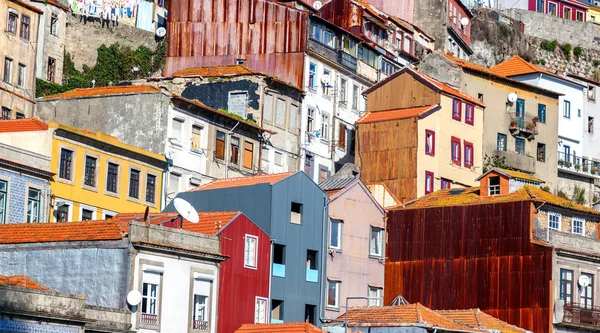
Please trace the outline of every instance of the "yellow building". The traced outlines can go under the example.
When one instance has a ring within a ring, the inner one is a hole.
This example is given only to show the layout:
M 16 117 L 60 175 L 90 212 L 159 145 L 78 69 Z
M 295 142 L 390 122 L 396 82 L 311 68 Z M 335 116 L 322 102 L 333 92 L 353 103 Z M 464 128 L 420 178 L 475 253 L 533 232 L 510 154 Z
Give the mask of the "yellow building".
M 51 161 L 51 171 L 56 174 L 51 184 L 50 215 L 51 222 L 79 221 L 85 219 L 103 219 L 111 217 L 121 212 L 142 211 L 148 206 L 151 212 L 160 211 L 160 205 L 163 193 L 163 173 L 168 166 L 165 157 L 139 148 L 121 143 L 118 139 L 103 133 L 77 129 L 56 123 L 50 122 L 45 130 L 44 126 L 27 126 L 29 130 L 0 133 L 0 142 L 36 152 L 49 157 Z M 35 118 L 21 121 L 41 122 Z
M 590 5 L 588 10 L 587 13 L 587 20 L 588 22 L 592 22 L 596 24 L 600 24 L 600 7 L 595 7 L 597 6 Z

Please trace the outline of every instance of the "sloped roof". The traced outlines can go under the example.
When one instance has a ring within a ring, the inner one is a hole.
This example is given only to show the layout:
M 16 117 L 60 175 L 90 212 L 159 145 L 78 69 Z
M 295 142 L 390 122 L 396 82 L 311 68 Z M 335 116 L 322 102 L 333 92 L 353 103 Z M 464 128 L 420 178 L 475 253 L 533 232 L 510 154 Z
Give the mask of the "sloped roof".
M 57 94 L 43 97 L 41 99 L 42 101 L 58 99 L 69 99 L 76 98 L 95 97 L 117 95 L 148 93 L 156 93 L 161 92 L 161 89 L 153 86 L 137 85 L 129 85 L 127 86 L 113 86 L 90 88 L 80 88 Z
M 42 285 L 24 275 L 18 275 L 10 276 L 0 275 L 0 285 L 13 286 L 26 289 L 43 290 L 50 290 L 49 288 Z
M 554 77 L 573 84 L 583 86 L 582 84 L 573 81 L 567 78 L 550 72 L 526 61 L 522 58 L 518 56 L 514 56 L 509 59 L 489 69 L 493 72 L 493 73 L 504 76 L 508 77 L 529 74 L 536 73 L 540 73 L 552 76 Z
M 485 176 L 490 173 L 498 173 L 507 177 L 510 178 L 520 179 L 533 182 L 540 183 L 544 183 L 546 182 L 529 174 L 522 172 L 514 170 L 511 170 L 499 168 L 492 168 L 477 178 L 476 177 L 476 181 L 478 181 Z
M 419 303 L 393 306 L 352 308 L 348 310 L 348 326 L 353 327 L 367 327 L 371 326 L 388 327 L 395 327 L 412 326 L 430 328 L 434 328 L 444 330 L 456 330 L 466 332 L 484 332 L 481 330 L 467 327 L 443 316 L 424 306 Z M 345 314 L 337 318 L 340 320 L 345 320 Z
M 467 310 L 437 310 L 435 312 L 463 325 L 483 330 L 501 333 L 526 333 L 529 331 L 507 323 L 483 312 L 479 309 L 469 309 Z
M 337 178 L 331 177 L 324 180 L 320 183 L 319 182 L 319 187 L 325 191 L 337 190 L 342 189 L 351 184 L 356 180 L 356 177 L 341 178 Z
M 197 223 L 193 223 L 185 219 L 183 222 L 183 230 L 214 236 L 228 223 L 237 216 L 241 212 L 198 212 L 199 222 Z M 175 227 L 179 227 L 179 219 L 177 219 L 171 223 L 168 222 L 178 217 L 178 212 L 162 212 L 158 213 L 149 213 L 147 223 L 154 225 L 164 224 Z M 114 221 L 127 223 L 131 221 L 144 222 L 144 212 L 140 213 L 121 213 L 111 219 Z
M 254 72 L 246 67 L 242 65 L 226 65 L 222 66 L 195 67 L 184 69 L 177 71 L 172 74 L 173 77 L 194 77 L 198 76 L 207 77 L 213 77 L 232 76 L 239 75 L 254 74 Z
M 380 122 L 394 120 L 406 119 L 416 117 L 420 117 L 426 113 L 432 111 L 436 111 L 440 108 L 437 104 L 435 105 L 431 105 L 409 108 L 391 110 L 371 112 L 367 112 L 360 118 L 356 122 L 356 124 L 362 124 Z
M 187 192 L 210 190 L 218 189 L 239 187 L 246 186 L 251 186 L 259 184 L 274 184 L 296 173 L 297 172 L 289 172 L 285 173 L 271 174 L 266 175 L 252 176 L 242 177 L 223 179 L 218 179 L 210 183 L 205 184 L 190 190 Z
M 39 131 L 48 130 L 48 125 L 44 122 L 36 118 L 28 118 L 26 119 L 20 119 L 0 120 L 0 133 L 11 132 Z
M 292 323 L 270 324 L 243 324 L 235 333 L 277 333 L 281 332 L 290 333 L 324 333 L 326 332 L 317 327 L 309 323 L 305 322 L 299 323 Z
M 127 238 L 128 232 L 128 224 L 109 220 L 107 221 L 92 221 L 61 223 L 32 223 L 4 224 L 0 225 L 0 244 L 36 243 L 53 242 L 86 241 L 93 241 L 116 240 Z

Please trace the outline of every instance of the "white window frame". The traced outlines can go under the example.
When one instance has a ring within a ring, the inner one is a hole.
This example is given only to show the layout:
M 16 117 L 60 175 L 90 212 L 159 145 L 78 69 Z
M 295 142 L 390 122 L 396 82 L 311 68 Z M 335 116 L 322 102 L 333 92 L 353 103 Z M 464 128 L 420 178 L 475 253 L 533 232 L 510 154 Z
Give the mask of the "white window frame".
M 267 324 L 268 319 L 268 315 L 267 310 L 269 301 L 267 298 L 256 296 L 255 298 L 255 302 L 254 323 L 257 324 Z M 260 303 L 264 303 L 264 313 L 263 318 L 259 318 L 260 314 Z
M 556 213 L 552 212 L 549 212 L 548 215 L 548 228 L 553 230 L 557 230 L 560 231 L 561 229 L 562 218 L 561 214 Z M 551 224 L 551 217 L 553 216 L 558 218 L 558 227 L 556 228 L 552 227 Z
M 44 203 L 43 201 L 44 191 L 39 187 L 28 184 L 26 188 L 26 211 L 25 209 L 26 215 L 26 219 L 27 223 L 42 223 L 43 208 Z M 29 214 L 29 208 L 30 198 L 29 194 L 30 190 L 37 191 L 39 196 L 37 200 L 37 211 L 35 216 Z M 34 216 L 38 220 L 34 222 Z M 30 221 L 30 216 L 32 217 Z
M 383 247 L 384 233 L 384 229 L 380 227 L 374 226 L 370 226 L 369 241 L 369 255 L 373 257 L 383 258 L 383 253 L 384 245 Z M 372 249 L 372 240 L 371 236 L 373 232 L 373 231 L 378 230 L 379 246 L 378 253 L 373 252 Z
M 383 302 L 383 288 L 369 285 L 368 288 L 368 296 L 371 297 L 379 297 L 379 299 L 368 299 L 368 306 L 382 306 Z M 374 296 L 370 295 L 373 291 L 376 295 Z
M 343 220 L 337 219 L 330 219 L 330 228 L 329 247 L 336 250 L 340 251 L 342 248 L 343 223 Z M 334 247 L 331 243 L 333 234 L 332 229 L 332 227 L 334 223 L 340 224 L 339 225 L 337 234 L 338 240 L 338 245 Z
M 258 246 L 259 238 L 258 236 L 246 234 L 244 240 L 244 268 L 255 269 L 257 269 L 258 255 Z M 251 239 L 254 240 L 254 258 L 253 263 L 249 262 L 248 247 L 249 243 L 247 242 Z
M 158 323 L 160 323 L 160 305 L 161 283 L 162 273 L 157 272 L 150 269 L 143 268 L 142 277 L 142 302 L 140 305 L 140 314 L 144 313 L 147 314 L 156 315 Z M 153 297 L 149 295 L 145 296 L 143 294 L 143 286 L 144 282 L 150 285 L 156 285 L 156 295 L 157 296 Z M 155 313 L 147 312 L 142 312 L 144 299 L 149 303 L 146 305 L 148 312 L 150 309 L 150 303 L 154 298 L 155 302 Z M 156 279 L 156 275 L 158 278 L 158 282 L 154 279 Z M 152 278 L 149 277 L 152 276 Z
M 581 218 L 573 217 L 572 220 L 572 233 L 575 234 L 581 235 L 585 235 L 585 228 L 586 220 Z M 581 224 L 581 230 L 580 232 L 576 232 L 576 229 L 575 222 L 580 222 Z
M 185 119 L 183 119 L 179 117 L 174 117 L 171 119 L 170 130 L 170 140 L 169 140 L 172 145 L 175 145 L 180 147 L 182 146 L 184 129 L 185 123 Z M 179 123 L 180 128 L 179 129 L 179 134 L 176 138 L 174 131 L 174 127 L 175 123 Z
M 95 207 L 83 204 L 80 204 L 79 213 L 79 220 L 82 220 L 83 209 L 84 210 L 92 211 L 92 220 L 96 220 L 97 216 L 97 208 Z M 116 217 L 116 214 L 115 215 Z
M 327 291 L 326 296 L 327 294 L 326 306 L 329 308 L 333 308 L 337 309 L 340 308 L 340 293 L 341 281 L 333 279 L 327 279 Z M 331 284 L 335 285 L 335 289 L 334 304 L 332 305 L 329 304 L 329 288 L 330 284 Z

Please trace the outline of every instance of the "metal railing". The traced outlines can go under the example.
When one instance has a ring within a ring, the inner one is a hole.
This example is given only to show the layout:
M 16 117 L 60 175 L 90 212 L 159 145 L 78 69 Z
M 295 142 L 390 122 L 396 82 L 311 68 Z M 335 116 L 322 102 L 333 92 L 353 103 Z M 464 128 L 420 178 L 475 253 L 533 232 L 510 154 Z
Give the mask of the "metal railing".
M 514 132 L 514 131 L 518 131 L 527 133 L 535 135 L 538 134 L 537 125 L 539 118 L 528 115 L 521 116 L 517 116 L 516 112 L 512 112 L 510 115 L 510 120 L 509 129 Z
M 142 313 L 141 314 L 140 321 L 142 324 L 153 325 L 158 325 L 158 316 L 154 314 Z
M 580 304 L 564 304 L 564 315 L 563 322 L 566 322 L 574 324 L 583 324 L 587 325 L 600 326 L 600 307 L 586 307 Z
M 193 320 L 193 326 L 192 328 L 196 330 L 201 330 L 205 331 L 209 329 L 208 321 L 197 320 Z
M 558 167 L 563 170 L 567 170 L 573 172 L 585 175 L 599 177 L 598 173 L 600 169 L 600 163 L 591 161 L 584 159 L 580 156 L 578 156 L 571 154 L 567 154 L 563 152 L 558 152 Z

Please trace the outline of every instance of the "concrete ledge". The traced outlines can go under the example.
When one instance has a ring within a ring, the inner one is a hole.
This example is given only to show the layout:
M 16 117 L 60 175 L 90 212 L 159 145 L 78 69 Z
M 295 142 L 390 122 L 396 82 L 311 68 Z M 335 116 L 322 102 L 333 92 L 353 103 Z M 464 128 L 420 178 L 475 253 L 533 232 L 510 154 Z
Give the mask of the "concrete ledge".
M 509 167 L 528 173 L 535 173 L 535 167 L 536 161 L 534 158 L 517 154 L 518 153 L 509 152 L 494 150 L 493 153 L 494 156 L 505 157 L 505 162 Z

